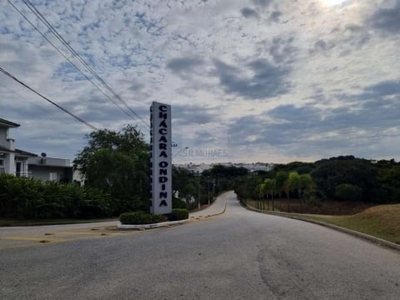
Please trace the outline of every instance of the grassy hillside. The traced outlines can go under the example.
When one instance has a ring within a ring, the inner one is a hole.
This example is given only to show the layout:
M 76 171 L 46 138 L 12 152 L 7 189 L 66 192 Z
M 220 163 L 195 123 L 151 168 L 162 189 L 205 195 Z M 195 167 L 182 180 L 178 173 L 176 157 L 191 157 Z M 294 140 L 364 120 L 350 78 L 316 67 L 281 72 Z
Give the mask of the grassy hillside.
M 400 244 L 400 203 L 395 205 L 382 205 L 369 208 L 362 212 L 351 216 L 343 216 L 319 218 L 316 219 L 350 229 L 371 235 L 396 243 Z

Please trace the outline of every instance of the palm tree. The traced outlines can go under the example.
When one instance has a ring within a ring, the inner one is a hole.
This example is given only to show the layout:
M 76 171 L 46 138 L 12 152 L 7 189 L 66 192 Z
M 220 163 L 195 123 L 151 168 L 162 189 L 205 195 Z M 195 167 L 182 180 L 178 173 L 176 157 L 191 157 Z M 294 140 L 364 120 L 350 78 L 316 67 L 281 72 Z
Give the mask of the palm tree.
M 301 204 L 305 196 L 308 198 L 312 198 L 313 197 L 316 185 L 312 178 L 309 174 L 302 174 L 300 177 L 300 186 L 302 191 L 301 194 L 301 202 L 300 202 Z
M 281 193 L 284 192 L 285 192 L 285 182 L 287 181 L 288 177 L 288 173 L 283 171 L 279 171 L 276 175 L 275 179 L 275 183 L 276 191 L 278 194 L 279 198 L 281 198 Z
M 287 198 L 287 211 L 290 212 L 290 205 L 289 201 L 291 188 L 289 177 L 285 182 L 283 186 L 283 190 L 285 191 Z
M 256 202 L 256 208 L 260 209 L 261 207 L 261 202 L 260 202 L 263 196 L 264 190 L 264 185 L 263 183 L 256 185 L 256 193 L 258 198 Z
M 300 198 L 300 177 L 298 173 L 296 172 L 292 172 L 289 174 L 289 178 L 292 192 L 293 191 L 296 191 L 299 195 Z
M 270 208 L 270 203 L 269 199 L 273 200 L 272 201 L 272 210 L 274 210 L 274 195 L 276 188 L 276 180 L 267 178 L 264 182 L 264 188 L 265 192 L 263 193 L 267 194 L 268 200 L 268 211 Z M 268 197 L 270 196 L 271 198 Z
M 270 192 L 272 203 L 272 211 L 274 211 L 274 195 L 276 191 L 276 179 L 272 179 L 270 185 Z

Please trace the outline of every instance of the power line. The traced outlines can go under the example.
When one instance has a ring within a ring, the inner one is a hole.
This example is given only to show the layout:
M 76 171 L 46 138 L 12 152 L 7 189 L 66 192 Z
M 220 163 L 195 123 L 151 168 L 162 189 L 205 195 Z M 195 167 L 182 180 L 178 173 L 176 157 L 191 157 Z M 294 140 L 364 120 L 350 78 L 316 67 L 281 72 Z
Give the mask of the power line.
M 60 41 L 78 60 L 105 88 L 116 98 L 134 115 L 148 128 L 150 128 L 148 124 L 132 109 L 128 106 L 126 102 L 103 80 L 90 66 L 61 35 L 53 26 L 40 12 L 29 0 L 21 0 L 39 19 L 56 37 Z M 7 1 L 10 2 L 10 0 Z
M 97 128 L 88 122 L 64 108 L 58 104 L 46 97 L 41 94 L 20 80 L 14 76 L 10 73 L 6 71 L 1 67 L 0 68 L 0 72 L 17 82 L 26 88 L 33 92 L 47 101 L 61 110 L 74 118 L 85 125 L 94 130 L 98 130 Z
M 31 103 L 33 105 L 39 109 L 44 112 L 48 113 L 50 112 L 46 109 L 35 103 L 31 100 L 26 98 L 20 94 L 16 92 L 4 85 L 0 83 L 0 86 L 4 88 L 10 92 L 16 95 L 20 98 L 26 100 L 26 101 Z
M 12 3 L 8 0 L 8 1 L 13 8 L 43 37 L 53 48 L 67 60 L 78 72 L 83 76 L 98 90 L 120 109 L 123 112 L 129 117 L 132 118 L 132 116 L 126 111 L 114 100 L 107 94 L 90 78 L 77 67 L 65 54 L 61 51 L 35 26 L 18 8 Z

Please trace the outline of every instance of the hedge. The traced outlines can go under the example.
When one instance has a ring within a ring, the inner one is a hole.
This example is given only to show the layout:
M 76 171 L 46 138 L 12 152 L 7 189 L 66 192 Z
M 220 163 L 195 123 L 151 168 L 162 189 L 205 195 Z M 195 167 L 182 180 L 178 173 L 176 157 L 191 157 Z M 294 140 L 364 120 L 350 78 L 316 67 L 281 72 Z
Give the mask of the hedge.
M 186 209 L 173 209 L 171 213 L 167 215 L 169 221 L 171 221 L 184 220 L 189 218 L 189 211 Z
M 189 216 L 189 213 L 187 209 L 173 209 L 171 213 L 164 215 L 155 215 L 141 211 L 137 212 L 129 212 L 121 214 L 119 219 L 122 224 L 137 225 L 158 223 L 168 221 L 186 220 Z
M 111 202 L 111 196 L 93 188 L 81 187 L 75 184 L 63 184 L 51 181 L 45 182 L 35 179 L 23 177 L 17 177 L 7 174 L 0 174 L 0 217 L 5 218 L 25 219 L 68 218 L 74 219 L 95 218 L 106 217 L 110 216 L 111 212 L 110 206 Z
M 144 212 L 138 211 L 140 212 L 131 212 L 123 213 L 121 214 L 119 219 L 122 224 L 135 224 L 139 225 L 144 224 L 151 224 L 156 223 L 163 222 L 168 220 L 166 216 L 162 215 L 155 215 Z

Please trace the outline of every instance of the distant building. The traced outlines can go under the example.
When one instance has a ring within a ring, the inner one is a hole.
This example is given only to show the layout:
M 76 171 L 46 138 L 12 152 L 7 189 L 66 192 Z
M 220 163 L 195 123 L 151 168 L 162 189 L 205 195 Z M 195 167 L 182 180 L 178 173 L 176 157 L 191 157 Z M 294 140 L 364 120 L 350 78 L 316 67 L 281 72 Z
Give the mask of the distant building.
M 9 137 L 9 129 L 19 127 L 20 125 L 16 123 L 0 118 L 0 173 L 4 173 L 11 174 L 15 176 L 27 176 L 29 175 L 27 158 L 38 156 L 32 153 L 15 148 L 15 140 Z
M 15 140 L 9 137 L 9 129 L 14 128 L 18 128 L 20 125 L 16 123 L 0 118 L 0 173 L 7 173 L 15 176 L 36 178 L 45 181 L 53 180 L 54 181 L 72 181 L 73 177 L 73 169 L 69 160 L 65 159 L 53 158 L 47 157 L 43 152 L 41 157 L 35 154 L 15 148 Z
M 46 157 L 32 157 L 28 159 L 29 176 L 33 178 L 40 179 L 43 181 L 52 181 L 71 182 L 73 179 L 73 168 L 71 164 L 70 160 L 66 159 Z
M 236 163 L 229 162 L 225 163 L 221 163 L 205 164 L 206 163 L 198 164 L 191 164 L 193 163 L 185 164 L 176 164 L 175 167 L 185 169 L 195 173 L 201 173 L 205 170 L 210 169 L 214 166 L 217 165 L 221 165 L 227 167 L 233 166 L 236 167 L 241 167 L 245 168 L 251 173 L 257 172 L 260 171 L 268 171 L 272 170 L 274 166 L 273 164 L 259 163 Z

